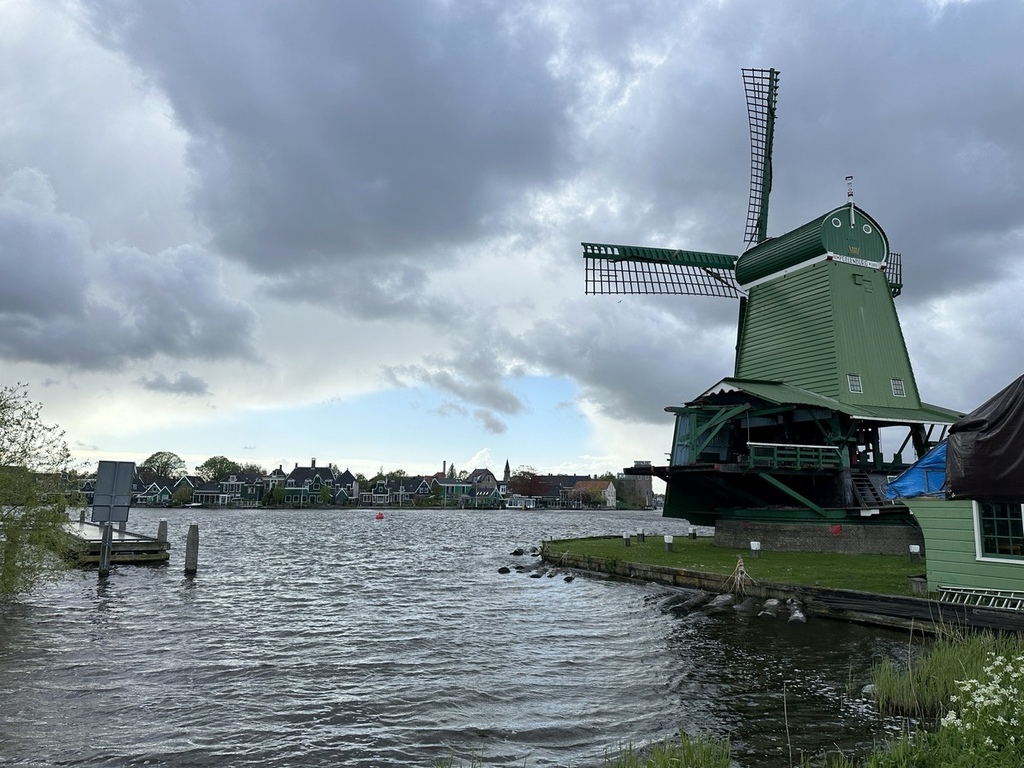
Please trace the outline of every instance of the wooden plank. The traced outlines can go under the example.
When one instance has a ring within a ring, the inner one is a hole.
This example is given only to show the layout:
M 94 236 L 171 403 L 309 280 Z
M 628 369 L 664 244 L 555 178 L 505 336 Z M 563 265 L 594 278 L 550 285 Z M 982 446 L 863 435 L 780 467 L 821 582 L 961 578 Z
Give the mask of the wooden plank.
M 169 543 L 153 537 L 127 531 L 121 531 L 114 527 L 110 560 L 111 564 L 159 564 L 169 560 Z M 102 538 L 102 527 L 89 522 L 68 522 L 65 526 L 65 539 L 61 548 L 63 556 L 79 565 L 98 565 L 100 561 L 100 550 Z

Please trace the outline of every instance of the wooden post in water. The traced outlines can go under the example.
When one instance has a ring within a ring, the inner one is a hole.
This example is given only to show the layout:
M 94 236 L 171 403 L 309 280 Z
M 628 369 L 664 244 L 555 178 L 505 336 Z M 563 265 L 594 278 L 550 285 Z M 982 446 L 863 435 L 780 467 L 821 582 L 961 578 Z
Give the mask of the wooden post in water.
M 103 578 L 109 576 L 112 545 L 113 527 L 109 521 L 101 524 L 102 534 L 100 550 L 99 571 L 99 577 Z
M 85 524 L 86 510 L 84 507 L 80 510 L 79 519 L 79 523 L 81 524 Z
M 162 542 L 166 542 L 168 539 L 168 526 L 166 518 L 161 518 L 158 524 L 157 541 Z
M 194 576 L 197 571 L 199 542 L 199 528 L 197 522 L 191 522 L 189 528 L 186 543 L 185 562 L 184 571 L 186 576 Z

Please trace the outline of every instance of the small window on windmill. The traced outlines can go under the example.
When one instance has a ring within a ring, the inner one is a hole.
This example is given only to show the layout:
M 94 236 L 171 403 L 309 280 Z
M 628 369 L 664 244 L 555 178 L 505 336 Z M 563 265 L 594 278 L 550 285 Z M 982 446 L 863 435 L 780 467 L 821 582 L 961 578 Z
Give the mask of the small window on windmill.
M 905 385 L 902 378 L 891 378 L 891 384 L 893 395 L 897 397 L 906 397 Z
M 853 273 L 853 280 L 855 284 L 862 287 L 866 293 L 872 293 L 873 289 L 871 276 L 861 273 Z
M 848 374 L 848 381 L 850 392 L 858 394 L 863 393 L 862 381 L 860 374 Z

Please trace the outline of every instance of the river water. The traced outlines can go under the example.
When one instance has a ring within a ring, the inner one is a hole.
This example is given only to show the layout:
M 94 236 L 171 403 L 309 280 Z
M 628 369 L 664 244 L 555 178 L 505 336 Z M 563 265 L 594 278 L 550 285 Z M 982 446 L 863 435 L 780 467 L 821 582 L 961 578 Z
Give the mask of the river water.
M 593 577 L 537 578 L 497 569 L 530 560 L 509 553 L 550 539 L 633 531 L 684 536 L 688 525 L 650 512 L 387 510 L 384 521 L 368 510 L 230 511 L 132 509 L 129 530 L 155 534 L 159 517 L 170 520 L 171 562 L 161 567 L 118 567 L 102 582 L 94 571 L 76 571 L 12 604 L 0 605 L 0 766 L 431 766 L 454 755 L 457 764 L 598 767 L 617 749 L 685 732 L 729 738 L 739 766 L 788 766 L 832 748 L 860 757 L 900 725 L 877 717 L 860 691 L 873 660 L 907 653 L 905 634 L 821 619 L 799 626 L 735 613 L 679 615 L 666 608 L 667 588 Z M 184 541 L 191 520 L 200 523 L 199 573 L 190 580 L 183 575 Z

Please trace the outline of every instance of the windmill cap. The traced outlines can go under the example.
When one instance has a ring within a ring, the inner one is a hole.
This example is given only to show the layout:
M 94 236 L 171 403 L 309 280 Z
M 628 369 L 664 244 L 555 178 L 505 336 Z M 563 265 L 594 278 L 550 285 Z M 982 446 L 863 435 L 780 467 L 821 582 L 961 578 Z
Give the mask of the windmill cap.
M 872 268 L 883 268 L 888 257 L 888 240 L 876 221 L 860 208 L 853 205 L 843 205 L 783 235 L 763 241 L 740 256 L 736 265 L 736 280 L 744 287 L 807 263 L 829 257 L 835 260 L 859 264 Z

